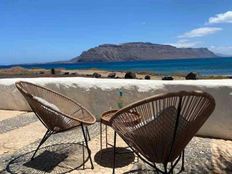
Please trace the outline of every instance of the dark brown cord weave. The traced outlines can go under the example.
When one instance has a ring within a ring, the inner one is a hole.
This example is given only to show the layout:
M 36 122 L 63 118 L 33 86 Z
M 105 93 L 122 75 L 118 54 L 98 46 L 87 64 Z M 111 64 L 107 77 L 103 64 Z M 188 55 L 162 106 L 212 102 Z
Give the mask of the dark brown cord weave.
M 180 92 L 163 94 L 144 99 L 119 110 L 110 120 L 112 126 L 125 142 L 152 164 L 159 163 L 167 164 L 169 162 L 173 162 L 181 153 L 192 138 L 204 123 L 213 111 L 215 107 L 215 101 L 212 96 L 204 92 L 197 91 L 191 92 L 182 91 Z M 138 113 L 141 118 L 139 122 L 134 122 L 134 117 L 133 113 Z M 175 127 L 178 113 L 180 112 L 177 127 Z M 174 133 L 176 129 L 176 135 Z
M 59 132 L 73 128 L 79 125 L 82 123 L 87 125 L 94 124 L 96 121 L 95 117 L 85 108 L 75 101 L 69 98 L 50 89 L 34 84 L 28 82 L 24 82 L 20 81 L 21 82 L 16 82 L 16 86 L 23 95 L 27 101 L 33 111 L 44 125 L 49 130 L 53 132 Z M 35 97 L 39 97 L 56 106 L 60 109 L 58 111 L 51 107 L 35 99 Z

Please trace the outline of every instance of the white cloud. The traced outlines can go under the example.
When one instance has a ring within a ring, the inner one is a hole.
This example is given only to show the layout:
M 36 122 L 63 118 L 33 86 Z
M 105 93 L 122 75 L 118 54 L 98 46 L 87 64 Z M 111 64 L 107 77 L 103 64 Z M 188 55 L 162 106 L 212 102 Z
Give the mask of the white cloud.
M 213 51 L 215 53 L 220 53 L 225 55 L 229 55 L 232 56 L 232 46 L 210 46 L 209 49 Z
M 200 37 L 212 34 L 217 32 L 221 30 L 222 30 L 222 28 L 216 27 L 204 27 L 200 28 L 197 28 L 183 34 L 184 35 L 177 36 L 180 38 L 189 38 Z
M 232 11 L 227 11 L 227 12 L 219 14 L 215 15 L 217 16 L 211 17 L 209 18 L 208 22 L 209 24 L 222 23 L 232 23 Z
M 195 47 L 201 43 L 202 42 L 196 41 L 190 41 L 186 39 L 182 39 L 180 40 L 179 40 L 175 43 L 169 43 L 170 45 L 180 48 L 184 48 Z

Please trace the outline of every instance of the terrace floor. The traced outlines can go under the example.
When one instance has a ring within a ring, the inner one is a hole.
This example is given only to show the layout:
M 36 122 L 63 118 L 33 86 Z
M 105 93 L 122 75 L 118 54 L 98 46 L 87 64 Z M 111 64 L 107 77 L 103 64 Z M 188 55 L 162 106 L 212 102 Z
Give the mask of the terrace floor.
M 112 173 L 112 148 L 108 147 L 100 151 L 100 147 L 99 124 L 97 123 L 89 128 L 91 137 L 89 144 L 91 150 L 94 163 L 94 170 L 90 169 L 90 162 L 85 163 L 85 170 L 83 170 L 83 158 L 82 153 L 85 152 L 84 160 L 87 158 L 87 151 L 83 147 L 81 143 L 82 139 L 82 135 L 79 128 L 63 133 L 51 136 L 38 152 L 37 156 L 31 163 L 30 158 L 39 142 L 46 130 L 33 113 L 29 112 L 10 111 L 0 110 L 0 173 L 68 173 L 77 174 L 92 173 L 97 174 Z M 194 137 L 186 149 L 186 162 L 185 173 L 232 173 L 232 141 L 203 138 Z M 120 174 L 125 173 L 153 173 L 148 166 L 131 153 L 117 155 L 116 165 L 117 165 L 116 173 Z M 113 135 L 113 131 L 109 129 L 108 133 L 109 141 L 112 141 Z M 118 146 L 121 147 L 125 146 L 124 142 L 118 137 Z M 127 151 L 123 148 L 118 148 L 117 150 L 122 152 Z M 104 139 L 105 133 L 103 133 L 103 141 Z

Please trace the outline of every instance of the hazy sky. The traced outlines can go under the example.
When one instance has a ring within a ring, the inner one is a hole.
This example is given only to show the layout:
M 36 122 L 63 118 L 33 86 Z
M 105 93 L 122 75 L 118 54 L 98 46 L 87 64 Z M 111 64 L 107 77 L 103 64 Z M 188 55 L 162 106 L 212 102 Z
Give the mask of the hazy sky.
M 140 41 L 164 44 L 171 44 L 180 47 L 207 47 L 217 53 L 222 53 L 232 55 L 232 0 L 0 0 L 0 64 L 30 63 L 37 62 L 46 62 L 60 60 L 67 60 L 79 55 L 83 51 L 89 48 L 105 43 L 118 43 Z

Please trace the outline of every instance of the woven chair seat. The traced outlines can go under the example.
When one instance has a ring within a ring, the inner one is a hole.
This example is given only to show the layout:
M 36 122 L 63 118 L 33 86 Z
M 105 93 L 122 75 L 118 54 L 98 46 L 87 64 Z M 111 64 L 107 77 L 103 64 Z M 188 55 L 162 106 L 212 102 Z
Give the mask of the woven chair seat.
M 31 108 L 39 119 L 45 125 L 47 129 L 54 132 L 58 132 L 70 129 L 76 127 L 82 123 L 88 125 L 94 124 L 96 121 L 96 119 L 92 113 L 91 113 L 77 102 L 59 93 L 47 88 L 34 84 L 27 82 L 16 82 L 16 86 L 23 95 L 27 101 Z
M 215 107 L 215 101 L 213 97 L 207 93 L 200 91 L 193 91 L 189 92 L 185 91 L 179 91 L 181 92 L 161 94 L 144 99 L 131 104 L 121 109 L 115 113 L 109 121 L 113 128 L 130 147 L 144 160 L 153 167 L 157 169 L 155 163 L 163 163 L 166 171 L 162 173 L 167 173 L 167 164 L 174 162 L 174 163 L 180 159 L 181 154 L 192 138 L 212 113 Z M 135 115 L 139 115 L 139 119 L 135 122 Z
M 142 150 L 145 155 L 147 153 L 152 150 L 144 147 L 148 147 L 143 144 L 145 143 L 149 143 L 149 147 L 153 147 L 157 144 L 160 144 L 156 148 L 157 153 L 152 155 L 153 157 L 152 162 L 161 163 L 162 161 L 169 160 L 164 158 L 168 156 L 164 153 L 167 151 L 170 151 L 172 141 L 173 137 L 173 134 L 175 126 L 175 122 L 177 111 L 175 107 L 169 107 L 162 111 L 157 118 L 157 119 L 154 118 L 144 123 L 139 124 L 135 127 L 131 127 L 131 130 L 127 132 L 127 133 L 123 136 L 128 137 L 134 136 L 133 146 L 135 146 L 141 150 Z M 177 130 L 177 138 L 183 127 L 183 129 L 184 129 L 187 123 L 187 119 L 186 121 L 182 116 L 180 116 L 179 121 L 179 125 L 180 125 Z M 152 140 L 156 140 L 155 142 Z M 177 156 L 173 157 L 176 158 Z
M 90 141 L 90 137 L 87 126 L 95 123 L 96 119 L 94 115 L 90 113 L 90 112 L 77 102 L 68 97 L 61 94 L 57 92 L 42 86 L 37 85 L 29 82 L 24 82 L 20 81 L 15 83 L 16 87 L 21 93 L 24 97 L 34 113 L 47 129 L 46 133 L 41 140 L 32 157 L 31 160 L 33 160 L 36 154 L 40 147 L 51 135 L 69 130 L 78 126 L 82 127 L 81 128 L 84 140 L 88 153 L 91 164 L 91 168 L 93 169 L 93 164 L 91 156 L 91 151 L 88 146 L 88 142 L 87 137 L 88 136 Z M 86 128 L 86 132 L 85 134 L 84 125 Z M 84 152 L 83 155 L 84 157 Z

